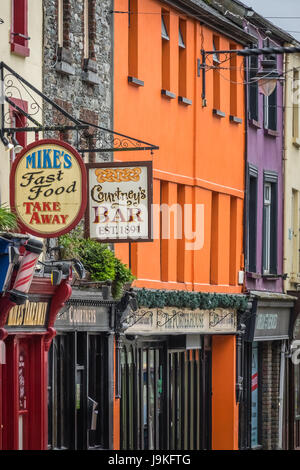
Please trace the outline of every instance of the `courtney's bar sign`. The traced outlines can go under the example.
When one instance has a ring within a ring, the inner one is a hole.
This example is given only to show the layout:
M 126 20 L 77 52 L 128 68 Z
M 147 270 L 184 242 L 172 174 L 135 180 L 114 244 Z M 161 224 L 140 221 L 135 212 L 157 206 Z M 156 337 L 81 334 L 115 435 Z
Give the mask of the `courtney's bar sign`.
M 139 241 L 151 241 L 151 215 L 152 193 L 152 162 L 129 162 L 117 163 L 96 164 L 88 164 L 88 183 L 89 205 L 86 221 L 87 235 L 91 238 L 114 243 L 118 242 Z
M 75 149 L 65 142 L 54 140 L 40 140 L 27 146 L 16 159 L 13 164 L 10 178 L 11 198 L 11 207 L 17 214 L 21 228 L 31 234 L 44 238 L 55 237 L 68 232 L 79 223 L 84 213 L 86 205 L 86 169 L 81 157 Z

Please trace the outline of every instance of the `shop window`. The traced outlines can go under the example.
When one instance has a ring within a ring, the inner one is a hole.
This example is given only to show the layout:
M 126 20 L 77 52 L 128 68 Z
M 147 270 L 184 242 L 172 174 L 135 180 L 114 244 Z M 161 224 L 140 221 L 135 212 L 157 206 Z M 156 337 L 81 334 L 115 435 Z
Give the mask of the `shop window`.
M 192 449 L 210 449 L 211 445 L 210 433 L 211 425 L 211 353 L 209 348 L 202 351 L 198 349 L 192 350 L 170 350 L 166 352 L 163 346 L 151 346 L 146 344 L 134 348 L 129 345 L 124 345 L 121 352 L 121 446 L 121 450 L 146 449 L 154 450 L 165 449 L 175 450 Z
M 182 20 L 179 20 L 178 35 L 179 59 L 179 79 L 178 90 L 180 97 L 187 97 L 187 58 L 186 35 L 186 21 Z
M 72 449 L 79 450 L 108 448 L 108 388 L 107 367 L 106 363 L 107 357 L 107 341 L 103 335 L 84 332 L 60 334 L 54 338 L 49 352 L 48 405 L 48 448 L 53 449 Z
M 248 97 L 249 103 L 248 107 L 249 113 L 249 119 L 259 122 L 258 107 L 258 82 L 255 78 L 258 70 L 258 56 L 253 56 L 248 59 L 249 61 L 249 72 L 248 76 L 249 80 L 248 91 Z
M 166 90 L 170 90 L 170 39 L 169 35 L 170 25 L 170 19 L 169 14 L 166 10 L 162 10 L 161 23 L 161 27 L 162 49 L 162 89 Z
M 252 166 L 249 166 L 248 175 L 248 206 L 247 229 L 247 259 L 248 263 L 247 270 L 251 272 L 256 272 L 256 260 L 257 232 L 257 181 L 258 173 L 256 168 Z
M 28 31 L 28 0 L 12 0 L 12 13 L 11 36 L 11 51 L 19 55 L 26 57 L 30 56 L 30 50 L 28 46 L 29 42 Z
M 146 449 L 154 450 L 163 448 L 162 441 L 164 437 L 162 433 L 162 404 L 163 382 L 162 350 L 159 348 L 135 348 L 124 346 L 121 352 L 121 421 L 120 425 L 121 433 L 121 450 Z
M 296 420 L 300 420 L 300 365 L 298 364 L 299 365 L 294 365 L 294 395 L 295 405 L 294 412 L 295 418 Z
M 252 347 L 252 357 L 251 390 L 251 448 L 258 448 L 261 444 L 261 353 L 260 348 L 258 342 L 253 342 Z
M 277 222 L 277 174 L 272 175 L 269 171 L 267 176 L 265 171 L 264 180 L 264 195 L 263 218 L 263 274 L 277 274 L 277 229 L 278 231 Z

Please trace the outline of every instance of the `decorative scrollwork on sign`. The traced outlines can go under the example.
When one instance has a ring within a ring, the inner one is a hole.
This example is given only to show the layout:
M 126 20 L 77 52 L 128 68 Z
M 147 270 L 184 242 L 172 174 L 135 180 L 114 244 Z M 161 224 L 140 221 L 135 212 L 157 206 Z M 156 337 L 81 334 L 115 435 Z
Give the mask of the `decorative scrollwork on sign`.
M 128 322 L 129 327 L 131 327 L 137 323 L 143 323 L 142 319 L 143 320 L 146 316 L 147 317 L 152 321 L 153 316 L 153 312 L 150 310 L 139 310 L 141 311 L 134 312 L 126 318 L 126 322 Z M 128 321 L 132 319 L 132 322 Z
M 181 317 L 184 316 L 184 312 L 177 310 L 172 310 L 172 313 L 170 314 L 161 310 L 158 309 L 157 312 L 157 325 L 158 327 L 162 327 L 164 326 L 177 316 Z M 163 317 L 164 319 L 164 321 L 162 321 L 158 320 L 159 317 Z
M 137 168 L 133 168 L 127 167 L 129 168 L 111 168 L 103 169 L 99 168 L 94 171 L 97 177 L 97 181 L 100 183 L 106 182 L 118 182 L 139 181 L 140 179 L 141 168 L 135 167 Z

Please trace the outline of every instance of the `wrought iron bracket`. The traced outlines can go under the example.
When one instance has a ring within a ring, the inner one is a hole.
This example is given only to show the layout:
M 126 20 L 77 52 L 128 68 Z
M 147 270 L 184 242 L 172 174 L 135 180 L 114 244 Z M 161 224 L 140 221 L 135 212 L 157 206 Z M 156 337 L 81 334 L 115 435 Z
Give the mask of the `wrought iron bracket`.
M 6 64 L 0 61 L 0 110 L 1 114 L 0 119 L 0 137 L 9 136 L 17 132 L 33 132 L 37 134 L 40 132 L 55 132 L 76 131 L 76 145 L 77 149 L 81 154 L 88 153 L 102 153 L 120 151 L 134 151 L 149 150 L 152 154 L 154 150 L 158 150 L 159 147 L 150 143 L 83 120 L 76 118 L 39 90 L 23 77 Z M 43 117 L 45 104 L 53 108 L 58 122 L 54 125 L 45 125 L 40 122 Z M 26 117 L 26 125 L 22 124 L 23 127 L 17 126 L 14 122 L 11 110 L 17 111 L 17 114 Z M 86 135 L 86 129 L 93 129 L 93 132 Z M 27 103 L 25 108 L 21 103 Z M 7 104 L 11 107 L 7 110 Z

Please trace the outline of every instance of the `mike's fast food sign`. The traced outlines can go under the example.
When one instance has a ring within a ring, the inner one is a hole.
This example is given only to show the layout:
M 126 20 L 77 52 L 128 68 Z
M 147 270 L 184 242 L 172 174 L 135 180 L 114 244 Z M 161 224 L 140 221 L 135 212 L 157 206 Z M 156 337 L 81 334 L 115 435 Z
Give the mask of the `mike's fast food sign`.
M 29 145 L 21 152 L 13 163 L 10 178 L 11 207 L 17 214 L 20 227 L 27 232 L 36 236 L 46 238 L 59 236 L 68 232 L 77 225 L 83 216 L 86 206 L 87 195 L 85 166 L 79 153 L 67 143 L 56 140 L 40 140 Z

